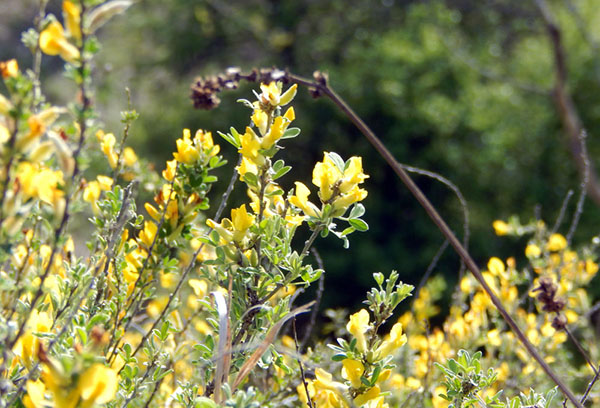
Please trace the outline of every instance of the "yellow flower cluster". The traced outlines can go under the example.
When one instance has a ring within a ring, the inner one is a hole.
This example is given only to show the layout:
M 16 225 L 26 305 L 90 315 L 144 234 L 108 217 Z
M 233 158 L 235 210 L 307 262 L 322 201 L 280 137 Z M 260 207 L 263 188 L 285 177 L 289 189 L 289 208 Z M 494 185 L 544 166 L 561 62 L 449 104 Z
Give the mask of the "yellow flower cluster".
M 318 408 L 343 407 L 356 406 L 360 407 L 387 408 L 388 406 L 381 391 L 381 385 L 391 378 L 392 372 L 389 368 L 382 370 L 378 368 L 377 377 L 368 387 L 364 381 L 369 383 L 375 371 L 375 367 L 383 361 L 388 361 L 394 356 L 395 352 L 407 342 L 407 338 L 402 329 L 402 324 L 398 322 L 392 328 L 388 336 L 383 340 L 378 339 L 370 322 L 370 317 L 367 309 L 361 309 L 360 311 L 350 316 L 346 328 L 356 341 L 357 354 L 348 355 L 342 362 L 341 376 L 346 380 L 346 384 L 339 383 L 332 380 L 333 376 L 320 368 L 316 380 L 308 382 L 308 391 L 314 406 Z M 297 388 L 300 400 L 306 404 L 308 400 L 302 383 Z M 348 404 L 345 394 L 352 396 L 352 404 Z
M 248 172 L 258 175 L 260 167 L 264 166 L 268 157 L 272 157 L 276 150 L 272 149 L 282 136 L 289 125 L 296 118 L 293 107 L 288 108 L 284 115 L 276 115 L 276 111 L 281 107 L 287 105 L 295 96 L 297 87 L 295 84 L 282 94 L 282 84 L 278 82 L 272 82 L 268 84 L 260 84 L 262 92 L 253 105 L 254 109 L 251 119 L 259 134 L 251 127 L 247 127 L 245 133 L 241 135 L 239 152 L 242 156 L 242 161 L 237 170 L 242 178 Z
M 177 152 L 173 154 L 175 162 L 192 165 L 201 160 L 206 164 L 206 161 L 212 157 L 218 155 L 221 146 L 213 144 L 212 133 L 201 130 L 196 131 L 193 141 L 191 138 L 191 133 L 189 129 L 183 129 L 183 138 L 176 140 Z M 176 166 L 172 161 L 168 163 L 167 169 L 170 171 L 169 176 Z M 163 172 L 163 176 L 169 181 L 173 179 L 169 177 L 166 177 Z
M 319 187 L 319 197 L 322 204 L 331 204 L 333 209 L 332 216 L 339 216 L 343 215 L 349 206 L 356 202 L 362 201 L 367 195 L 367 191 L 358 187 L 368 176 L 363 173 L 362 164 L 362 159 L 359 157 L 351 157 L 343 168 L 334 161 L 332 153 L 325 152 L 323 161 L 316 164 L 313 171 L 312 181 L 315 186 Z M 290 198 L 290 203 L 299 208 L 309 217 L 319 217 L 321 210 L 307 199 L 310 194 L 310 190 L 302 182 L 295 182 L 296 188 L 295 195 Z
M 118 386 L 118 379 L 117 374 L 114 370 L 99 363 L 92 364 L 76 378 L 72 376 L 65 374 L 55 361 L 46 360 L 42 372 L 41 379 L 34 381 L 29 380 L 26 385 L 27 394 L 23 401 L 24 405 L 28 408 L 42 408 L 50 406 L 57 408 L 73 408 L 77 407 L 88 408 L 100 404 L 105 404 L 114 399 Z
M 62 25 L 57 21 L 51 21 L 45 29 L 40 33 L 39 42 L 40 49 L 46 54 L 51 55 L 59 55 L 66 61 L 72 63 L 78 61 L 80 54 L 79 49 L 70 41 L 74 41 L 77 45 L 81 40 L 81 35 L 80 24 L 81 18 L 79 8 L 72 1 L 65 0 L 63 3 L 63 14 L 66 27 L 66 32 Z

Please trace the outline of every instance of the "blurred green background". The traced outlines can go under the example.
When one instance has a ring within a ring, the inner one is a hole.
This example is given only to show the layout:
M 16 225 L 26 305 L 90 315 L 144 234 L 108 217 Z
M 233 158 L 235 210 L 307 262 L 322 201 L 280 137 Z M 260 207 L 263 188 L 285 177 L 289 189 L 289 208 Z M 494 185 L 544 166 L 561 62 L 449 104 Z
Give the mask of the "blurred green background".
M 196 76 L 216 74 L 233 65 L 246 70 L 256 67 L 276 66 L 307 77 L 316 69 L 329 73 L 330 84 L 373 129 L 400 162 L 440 173 L 458 186 L 468 202 L 470 217 L 470 250 L 482 267 L 490 256 L 521 256 L 524 242 L 495 236 L 490 223 L 516 213 L 525 222 L 538 215 L 552 225 L 569 189 L 578 191 L 580 182 L 552 97 L 554 70 L 551 45 L 540 15 L 533 1 L 499 0 L 464 1 L 360 0 L 243 0 L 231 1 L 173 0 L 141 1 L 103 28 L 100 34 L 102 49 L 95 64 L 96 104 L 103 114 L 108 131 L 120 132 L 119 112 L 126 107 L 125 87 L 130 87 L 134 106 L 141 114 L 128 139 L 140 156 L 149 157 L 162 169 L 184 127 L 213 130 L 244 129 L 250 112 L 235 100 L 251 97 L 251 86 L 223 94 L 220 108 L 209 112 L 193 110 L 188 89 Z M 369 195 L 364 203 L 370 232 L 351 235 L 351 249 L 344 251 L 341 242 L 332 237 L 316 242 L 326 267 L 327 304 L 355 308 L 372 282 L 371 272 L 397 270 L 405 282 L 417 284 L 444 239 L 427 216 L 352 124 L 326 99 L 313 100 L 306 91 L 301 89 L 294 104 L 302 136 L 286 144 L 281 157 L 296 169 L 281 180 L 286 190 L 293 186 L 294 177 L 303 177 L 308 184 L 313 164 L 322 158 L 322 151 L 336 151 L 344 157 L 363 155 Z M 548 1 L 562 31 L 567 52 L 569 87 L 589 135 L 588 148 L 592 159 L 598 157 L 600 121 L 600 55 L 600 8 L 595 0 Z M 30 0 L 1 0 L 0 21 L 0 60 L 15 57 L 28 62 L 28 52 L 19 42 L 20 33 L 31 25 L 37 2 Z M 415 175 L 415 180 L 460 237 L 462 234 L 462 211 L 456 196 L 439 182 Z M 45 91 L 58 101 L 69 99 L 75 90 L 60 75 L 62 63 L 58 58 L 44 58 Z M 587 243 L 598 231 L 600 212 L 588 199 L 576 237 L 578 243 Z M 460 260 L 448 248 L 434 271 L 455 282 Z M 575 205 L 575 197 L 568 206 L 566 219 L 559 230 L 566 233 Z M 235 149 L 221 140 L 223 153 L 235 164 Z M 245 198 L 240 187 L 231 205 L 239 205 Z M 60 1 L 51 1 L 49 9 L 60 15 Z M 230 170 L 219 174 L 226 181 Z

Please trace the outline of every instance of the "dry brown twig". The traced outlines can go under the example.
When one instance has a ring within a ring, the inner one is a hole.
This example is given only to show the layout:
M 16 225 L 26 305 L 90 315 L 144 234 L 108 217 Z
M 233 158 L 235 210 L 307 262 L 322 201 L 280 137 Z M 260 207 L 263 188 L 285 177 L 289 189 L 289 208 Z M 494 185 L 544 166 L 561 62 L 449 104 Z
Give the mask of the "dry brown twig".
M 553 91 L 554 101 L 566 133 L 569 148 L 582 180 L 586 179 L 586 189 L 589 196 L 596 204 L 600 206 L 600 184 L 594 166 L 587 153 L 582 147 L 581 136 L 585 131 L 582 121 L 567 86 L 567 71 L 566 54 L 562 38 L 562 34 L 559 26 L 551 12 L 545 0 L 534 0 L 544 22 L 553 51 L 555 70 L 555 83 Z

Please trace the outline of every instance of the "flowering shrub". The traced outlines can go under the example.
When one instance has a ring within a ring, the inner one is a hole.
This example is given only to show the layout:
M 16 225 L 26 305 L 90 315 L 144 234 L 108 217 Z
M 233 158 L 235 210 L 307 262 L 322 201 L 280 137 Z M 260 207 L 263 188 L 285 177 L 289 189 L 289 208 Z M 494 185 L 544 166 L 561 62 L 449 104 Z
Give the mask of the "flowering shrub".
M 346 159 L 327 151 L 312 171 L 313 190 L 297 180 L 287 192 L 278 181 L 293 170 L 278 156 L 286 140 L 300 135 L 292 102 L 299 86 L 272 78 L 262 82 L 255 101 L 241 101 L 250 111 L 250 127 L 217 133 L 231 146 L 218 144 L 210 131 L 183 129 L 170 160 L 158 174 L 126 144 L 130 127 L 139 114 L 130 106 L 122 114 L 122 136 L 104 128 L 93 107 L 92 61 L 99 44 L 93 34 L 109 19 L 131 5 L 128 0 L 64 2 L 62 20 L 46 12 L 43 0 L 39 21 L 22 38 L 34 56 L 34 68 L 23 70 L 15 59 L 0 64 L 5 90 L 0 95 L 1 170 L 0 175 L 0 297 L 0 406 L 50 407 L 135 406 L 248 407 L 270 406 L 351 407 L 383 408 L 417 402 L 422 407 L 468 406 L 497 407 L 550 406 L 555 395 L 554 383 L 540 370 L 473 277 L 462 277 L 447 316 L 439 327 L 429 321 L 440 312 L 435 304 L 446 284 L 439 278 L 430 279 L 418 292 L 412 306 L 389 329 L 385 324 L 414 288 L 398 281 L 398 273 L 373 275 L 376 284 L 367 294 L 366 307 L 333 323 L 337 345 L 319 338 L 308 347 L 296 337 L 295 316 L 309 311 L 315 302 L 294 306 L 297 294 L 322 277 L 323 269 L 308 262 L 315 239 L 333 234 L 349 247 L 348 235 L 368 230 L 361 202 L 367 195 L 361 157 Z M 586 322 L 593 303 L 586 289 L 599 269 L 591 247 L 576 252 L 562 235 L 549 231 L 541 221 L 527 225 L 495 221 L 497 234 L 532 235 L 524 253 L 530 265 L 518 269 L 515 259 L 490 259 L 483 277 L 549 364 L 569 375 L 568 382 L 583 399 L 598 403 L 598 395 L 590 392 L 598 374 L 595 335 Z M 57 106 L 41 93 L 40 62 L 43 55 L 65 60 L 65 73 L 79 89 L 68 106 Z M 219 153 L 229 147 L 240 153 L 226 192 L 215 207 L 212 186 L 219 182 L 213 170 L 228 164 Z M 215 93 L 225 87 L 226 80 L 203 81 L 201 105 L 215 105 Z M 246 202 L 230 203 L 231 189 L 240 185 L 248 191 Z M 85 237 L 78 227 L 89 219 L 94 232 Z M 141 193 L 151 193 L 153 199 L 139 207 Z M 310 236 L 301 244 L 295 236 L 302 229 Z M 282 334 L 291 323 L 292 336 Z

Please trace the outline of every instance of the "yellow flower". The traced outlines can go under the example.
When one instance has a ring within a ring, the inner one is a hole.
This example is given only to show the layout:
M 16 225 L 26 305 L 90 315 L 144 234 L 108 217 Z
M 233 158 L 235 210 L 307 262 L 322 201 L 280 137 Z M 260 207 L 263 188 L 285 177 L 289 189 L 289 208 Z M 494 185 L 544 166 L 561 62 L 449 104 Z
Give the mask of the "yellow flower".
M 490 345 L 498 347 L 502 344 L 502 341 L 500 337 L 500 333 L 498 329 L 494 329 L 487 332 L 487 340 Z
M 179 275 L 175 273 L 165 273 L 164 271 L 160 271 L 159 276 L 161 286 L 164 288 L 170 289 L 174 287 L 178 281 Z
M 358 187 L 359 186 L 354 186 L 354 188 L 348 192 L 341 195 L 333 201 L 332 205 L 336 210 L 335 214 L 340 215 L 352 204 L 356 202 L 364 200 L 367 196 L 367 191 Z
M 366 309 L 361 309 L 360 311 L 350 316 L 350 319 L 346 327 L 347 330 L 356 338 L 357 342 L 357 347 L 359 351 L 364 352 L 366 351 L 366 341 L 365 334 L 369 327 L 369 314 Z
M 310 190 L 303 183 L 299 182 L 295 182 L 296 187 L 295 194 L 289 198 L 289 202 L 293 205 L 301 209 L 307 216 L 314 217 L 318 217 L 319 211 L 315 205 L 308 201 L 308 197 L 310 194 Z
M 108 191 L 112 189 L 113 181 L 113 179 L 107 176 L 99 175 L 98 174 L 97 179 L 97 180 L 101 189 L 104 191 Z
M 13 351 L 27 367 L 31 367 L 33 363 L 37 360 L 40 341 L 40 339 L 32 333 L 49 333 L 52 326 L 52 317 L 46 312 L 40 312 L 34 309 L 31 313 L 26 325 L 26 329 L 23 335 L 18 340 L 14 346 Z
M 432 401 L 433 407 L 434 408 L 444 408 L 448 407 L 450 403 L 439 395 L 442 394 L 446 394 L 447 390 L 445 386 L 440 385 L 436 387 L 433 393 L 431 403 Z
M 207 293 L 208 289 L 208 285 L 206 280 L 202 279 L 191 279 L 187 282 L 193 290 L 197 298 L 203 298 Z
M 146 203 L 145 202 L 144 207 L 150 216 L 152 218 L 157 221 L 161 221 L 160 220 L 162 216 L 161 214 L 155 207 L 148 203 Z
M 220 146 L 214 144 L 211 132 L 207 132 L 202 130 L 197 130 L 195 134 L 194 141 L 196 145 L 201 147 L 202 151 L 210 157 L 211 157 L 219 153 L 220 149 Z
M 167 161 L 166 164 L 166 169 L 162 171 L 162 176 L 168 181 L 173 181 L 174 178 L 176 173 L 177 163 L 177 159 L 172 159 L 174 160 Z
M 13 107 L 12 103 L 7 99 L 4 95 L 0 94 L 0 115 L 7 116 L 9 112 Z M 7 136 L 2 135 L 2 138 L 0 138 L 0 142 L 5 143 L 9 138 L 9 134 L 8 130 L 5 126 L 0 123 L 0 127 L 4 129 L 5 129 L 6 135 Z
M 465 294 L 469 294 L 472 292 L 473 288 L 473 283 L 471 280 L 470 276 L 464 276 L 461 281 L 460 283 L 460 287 L 461 291 Z
M 177 222 L 179 217 L 179 213 L 178 200 L 172 200 L 168 202 L 165 218 L 169 220 L 170 222 L 171 227 L 174 228 L 177 226 Z
M 118 380 L 116 372 L 100 363 L 96 363 L 86 370 L 80 377 L 78 383 L 78 388 L 82 401 L 80 405 L 82 408 L 91 406 L 95 404 L 105 404 L 113 400 L 116 394 L 118 385 Z
M 261 143 L 261 147 L 264 149 L 268 149 L 272 147 L 283 135 L 283 134 L 295 116 L 294 111 L 291 106 L 286 112 L 284 116 L 279 116 L 275 118 L 268 132 L 264 137 Z
M 228 218 L 223 219 L 221 223 L 216 223 L 213 219 L 209 219 L 205 222 L 208 226 L 218 232 L 224 242 L 229 243 L 232 241 L 238 243 L 242 242 L 246 235 L 249 228 L 254 222 L 255 216 L 247 213 L 245 204 L 238 208 L 231 210 L 231 220 L 227 219 Z
M 245 157 L 242 157 L 242 161 L 240 165 L 239 167 L 238 165 L 238 172 L 240 175 L 240 179 L 247 173 L 252 173 L 256 175 L 258 171 L 258 168 L 254 162 L 249 159 Z
M 131 167 L 138 161 L 138 158 L 134 150 L 130 147 L 125 147 L 123 151 L 123 155 L 124 161 L 126 166 Z
M 116 141 L 115 136 L 111 133 L 106 134 L 101 134 L 101 151 L 104 153 L 108 160 L 111 168 L 114 169 L 116 168 L 118 161 L 118 156 L 114 149 Z
M 342 183 L 341 183 L 339 188 L 341 193 L 345 193 L 351 190 L 358 184 L 362 183 L 369 176 L 363 173 L 362 162 L 362 158 L 360 157 L 354 156 L 349 159 L 349 163 L 344 171 Z
M 414 377 L 408 377 L 405 382 L 406 386 L 407 387 L 413 390 L 416 390 L 420 388 L 421 386 L 421 381 L 418 379 Z
M 313 171 L 313 184 L 320 188 L 319 195 L 322 202 L 326 203 L 333 200 L 332 205 L 334 208 L 334 215 L 342 215 L 348 207 L 355 202 L 363 200 L 367 195 L 366 190 L 359 188 L 358 184 L 362 183 L 368 176 L 363 173 L 362 168 L 362 160 L 358 157 L 352 157 L 347 163 L 345 170 L 340 170 L 336 165 L 332 158 L 332 154 L 326 152 L 323 161 L 316 164 Z
M 406 335 L 402 333 L 402 323 L 396 323 L 392 328 L 388 339 L 384 340 L 382 344 L 377 348 L 376 354 L 379 358 L 383 358 L 387 356 L 392 354 L 396 349 L 404 345 L 407 341 Z
M 72 37 L 78 41 L 81 40 L 81 36 L 80 21 L 81 21 L 80 10 L 75 4 L 67 0 L 63 0 L 63 16 L 67 30 Z
M 101 193 L 100 184 L 96 181 L 90 181 L 86 186 L 83 193 L 83 197 L 84 201 L 91 203 L 95 212 L 98 211 L 97 201 L 100 197 Z
M 345 389 L 343 384 L 336 382 L 332 380 L 332 375 L 321 368 L 317 368 L 315 371 L 315 379 L 309 386 L 309 393 L 313 395 L 313 399 L 316 403 L 316 407 L 339 408 L 345 408 L 348 406 L 345 402 L 341 392 Z
M 164 296 L 161 296 L 150 301 L 146 309 L 147 314 L 152 318 L 154 318 L 158 316 L 164 309 L 168 302 L 168 297 Z
M 247 213 L 246 209 L 245 204 L 240 207 L 236 209 L 231 209 L 231 219 L 233 226 L 234 231 L 233 236 L 233 240 L 237 242 L 241 241 L 245 235 L 247 230 L 252 226 L 255 220 L 255 216 Z
M 262 165 L 264 158 L 259 154 L 259 150 L 261 147 L 261 141 L 254 131 L 247 126 L 245 134 L 241 136 L 240 140 L 241 146 L 238 152 L 242 154 L 242 156 L 253 162 L 256 165 Z
M 567 246 L 567 242 L 565 237 L 560 234 L 556 233 L 553 233 L 549 238 L 547 244 L 547 249 L 550 251 L 554 252 L 562 250 L 566 248 Z
M 252 116 L 251 115 L 251 119 L 254 124 L 258 129 L 260 133 L 260 134 L 264 136 L 266 132 L 269 125 L 269 115 L 265 112 L 261 110 L 255 110 Z
M 61 24 L 57 21 L 53 21 L 41 32 L 39 40 L 40 48 L 43 52 L 49 55 L 60 55 L 66 62 L 74 62 L 80 57 L 79 50 L 73 45 L 67 41 L 64 34 L 64 30 Z
M 55 171 L 26 162 L 21 162 L 17 168 L 17 176 L 25 199 L 33 197 L 38 198 L 42 201 L 50 205 L 54 205 L 58 204 L 60 199 L 64 196 L 64 192 L 59 188 L 64 184 L 62 171 Z
M 182 139 L 176 139 L 177 153 L 173 153 L 174 158 L 181 163 L 189 164 L 193 164 L 199 160 L 200 154 L 197 149 L 194 145 L 191 139 L 191 134 L 189 129 L 184 129 Z
M 541 254 L 542 252 L 538 245 L 532 244 L 528 244 L 526 247 L 525 251 L 525 255 L 529 258 L 538 258 Z
M 362 384 L 360 379 L 364 371 L 364 365 L 360 361 L 349 359 L 344 359 L 342 362 L 343 366 L 342 371 L 342 375 L 345 379 L 349 380 L 354 388 L 360 388 Z
M 23 399 L 24 405 L 28 408 L 41 408 L 47 406 L 47 402 L 44 395 L 46 390 L 46 386 L 42 381 L 38 380 L 34 381 L 28 380 L 26 384 L 26 388 L 27 394 Z
M 377 384 L 363 393 L 354 398 L 354 402 L 356 406 L 361 407 L 366 404 L 370 401 L 378 397 L 380 393 L 380 388 Z
M 293 84 L 284 94 L 281 94 L 282 88 L 282 83 L 273 81 L 268 84 L 261 83 L 260 87 L 262 92 L 259 97 L 259 101 L 264 105 L 270 105 L 271 107 L 284 106 L 290 102 L 295 96 L 297 89 L 297 84 Z
M 492 257 L 488 262 L 488 269 L 490 273 L 494 276 L 502 278 L 506 277 L 505 265 L 504 264 L 500 259 L 496 257 Z
M 157 226 L 154 222 L 150 221 L 144 221 L 144 229 L 140 232 L 139 237 L 142 243 L 148 248 L 151 246 L 157 232 Z
M 495 231 L 496 235 L 501 236 L 508 234 L 511 230 L 510 226 L 505 222 L 501 220 L 495 220 L 492 225 Z
M 19 69 L 18 64 L 16 59 L 11 59 L 9 60 L 0 62 L 0 72 L 3 78 L 15 77 L 19 74 Z
M 342 176 L 341 172 L 330 158 L 326 151 L 323 161 L 316 164 L 313 171 L 312 181 L 314 185 L 320 188 L 319 195 L 322 202 L 326 202 L 330 199 L 334 192 L 333 189 L 337 182 Z

